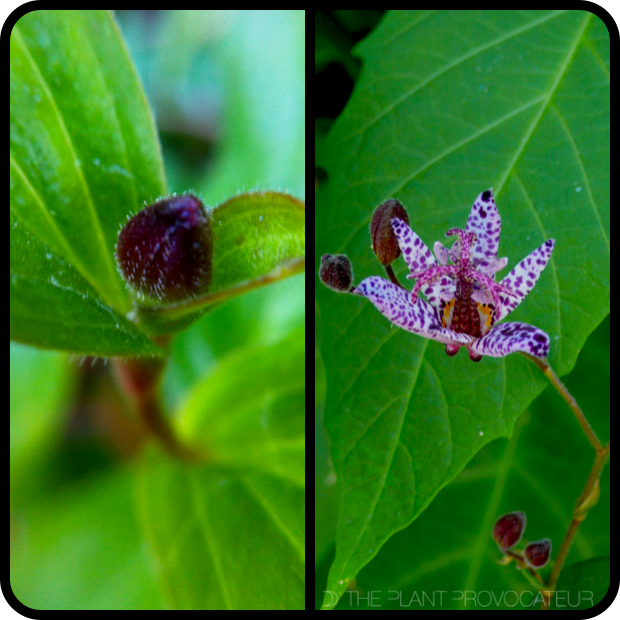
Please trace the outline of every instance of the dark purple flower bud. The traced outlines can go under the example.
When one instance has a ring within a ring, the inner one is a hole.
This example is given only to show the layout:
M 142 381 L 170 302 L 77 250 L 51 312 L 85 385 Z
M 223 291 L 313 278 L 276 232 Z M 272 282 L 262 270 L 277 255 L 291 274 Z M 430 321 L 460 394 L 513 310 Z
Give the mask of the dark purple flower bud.
M 546 565 L 550 557 L 551 549 L 551 540 L 547 538 L 538 541 L 532 542 L 527 545 L 524 550 L 524 558 L 526 563 L 530 568 L 537 569 L 541 568 Z
M 199 199 L 192 195 L 170 196 L 141 210 L 128 221 L 120 232 L 116 247 L 116 257 L 121 274 L 141 300 L 149 299 L 158 302 L 174 302 L 206 292 L 212 280 L 213 272 L 213 236 L 210 216 Z
M 336 255 L 324 254 L 321 259 L 321 264 L 319 272 L 320 279 L 327 287 L 340 292 L 348 292 L 351 287 L 353 276 L 351 263 L 346 255 Z
M 506 552 L 517 544 L 521 539 L 526 526 L 526 515 L 522 512 L 512 512 L 504 515 L 497 520 L 493 530 L 493 538 L 502 552 Z
M 401 253 L 397 239 L 392 229 L 391 218 L 397 218 L 402 220 L 409 224 L 408 214 L 400 202 L 395 199 L 389 199 L 378 206 L 375 211 L 371 223 L 370 230 L 372 242 L 372 247 L 381 264 L 385 266 L 390 264 L 399 257 Z

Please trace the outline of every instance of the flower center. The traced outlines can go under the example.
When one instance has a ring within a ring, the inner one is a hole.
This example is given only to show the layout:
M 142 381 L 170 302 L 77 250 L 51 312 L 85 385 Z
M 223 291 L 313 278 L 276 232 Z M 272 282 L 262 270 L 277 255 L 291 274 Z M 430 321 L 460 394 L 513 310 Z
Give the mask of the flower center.
M 446 236 L 458 236 L 458 240 L 450 255 L 455 264 L 436 266 L 412 274 L 417 280 L 412 293 L 412 300 L 414 304 L 418 293 L 423 286 L 436 283 L 440 278 L 447 276 L 455 281 L 455 290 L 452 299 L 442 301 L 442 322 L 444 327 L 478 338 L 487 333 L 493 324 L 495 314 L 500 306 L 499 293 L 510 294 L 513 293 L 476 269 L 471 256 L 473 246 L 478 239 L 475 233 L 454 228 L 447 231 Z
M 494 312 L 490 305 L 477 302 L 471 297 L 474 289 L 473 283 L 463 280 L 457 280 L 455 295 L 450 301 L 446 302 L 443 308 L 442 324 L 456 332 L 467 334 L 477 338 L 488 332 L 493 323 Z
M 472 296 L 474 292 L 474 282 L 477 278 L 477 273 L 472 265 L 471 256 L 472 248 L 477 239 L 475 233 L 469 233 L 461 229 L 454 228 L 447 231 L 446 236 L 458 235 L 457 252 L 455 258 L 455 264 L 458 268 L 455 280 L 456 288 L 453 299 L 446 303 L 442 320 L 443 324 L 454 331 L 467 334 L 478 338 L 489 330 L 493 320 L 493 310 L 486 305 L 475 301 Z

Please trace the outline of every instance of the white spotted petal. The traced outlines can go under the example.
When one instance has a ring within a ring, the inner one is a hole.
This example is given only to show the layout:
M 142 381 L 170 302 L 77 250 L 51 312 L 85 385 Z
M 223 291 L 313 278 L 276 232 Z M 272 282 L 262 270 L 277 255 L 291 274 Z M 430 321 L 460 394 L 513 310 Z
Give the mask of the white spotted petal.
M 418 235 L 410 229 L 406 222 L 394 217 L 391 221 L 393 229 L 398 241 L 401 252 L 408 267 L 411 272 L 427 270 L 437 266 L 438 262 Z M 426 287 L 423 291 L 432 307 L 439 308 L 442 301 L 451 299 L 454 295 L 455 286 L 453 281 L 447 277 Z M 440 253 L 438 257 L 440 265 L 447 265 L 447 251 L 441 246 L 445 254 Z M 410 274 L 406 278 L 411 279 L 415 277 Z
M 409 291 L 397 286 L 391 282 L 377 276 L 372 276 L 365 279 L 355 287 L 354 293 L 368 298 L 379 311 L 397 326 L 414 333 L 446 344 L 457 343 L 465 346 L 473 341 L 473 337 L 463 333 L 458 333 L 444 327 L 434 308 L 422 299 L 417 299 L 416 303 L 411 302 Z
M 435 242 L 433 250 L 438 262 L 442 265 L 448 265 L 450 258 L 449 252 L 439 241 Z
M 416 233 L 412 231 L 408 225 L 403 221 L 397 218 L 392 218 L 391 223 L 404 259 L 410 271 L 412 272 L 436 266 L 437 262 L 428 248 Z
M 495 325 L 488 333 L 477 340 L 469 346 L 469 350 L 481 355 L 496 357 L 502 357 L 514 352 L 524 352 L 537 357 L 543 358 L 547 356 L 550 343 L 549 336 L 543 331 L 533 326 L 522 323 L 505 323 Z
M 532 252 L 515 267 L 499 284 L 511 290 L 514 294 L 509 296 L 499 295 L 502 302 L 497 318 L 498 321 L 509 315 L 526 297 L 535 285 L 546 266 L 551 256 L 555 243 L 555 239 L 549 239 L 541 246 Z
M 476 233 L 477 240 L 472 249 L 472 257 L 477 269 L 489 275 L 497 271 L 501 266 L 490 272 L 488 270 L 489 265 L 497 266 L 497 254 L 501 229 L 501 219 L 493 197 L 492 188 L 478 195 L 474 202 L 468 218 L 465 231 Z

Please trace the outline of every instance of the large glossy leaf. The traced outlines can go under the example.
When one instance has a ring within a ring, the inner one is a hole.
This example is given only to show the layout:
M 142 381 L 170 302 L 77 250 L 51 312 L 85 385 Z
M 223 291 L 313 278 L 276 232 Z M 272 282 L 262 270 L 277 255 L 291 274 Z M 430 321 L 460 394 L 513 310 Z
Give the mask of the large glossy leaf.
M 379 29 L 358 48 L 367 65 L 348 108 L 331 131 L 324 153 L 328 182 L 317 193 L 316 254 L 345 252 L 353 262 L 356 280 L 382 273 L 370 248 L 368 228 L 374 207 L 388 197 L 397 197 L 408 207 L 411 226 L 430 247 L 450 227 L 464 227 L 472 202 L 479 192 L 493 186 L 503 225 L 499 256 L 508 256 L 510 268 L 550 237 L 557 240 L 552 260 L 531 295 L 508 319 L 537 325 L 551 335 L 550 361 L 561 375 L 571 369 L 582 344 L 609 309 L 609 35 L 601 20 L 584 11 L 398 11 L 389 14 Z M 511 434 L 516 419 L 545 384 L 538 370 L 523 357 L 485 358 L 475 365 L 464 355 L 449 358 L 441 345 L 392 327 L 366 300 L 334 294 L 319 286 L 322 322 L 322 350 L 328 377 L 325 422 L 330 436 L 340 495 L 337 552 L 326 589 L 340 593 L 394 532 L 409 525 L 487 441 Z M 401 258 L 393 267 L 403 280 L 407 272 Z
M 181 435 L 201 447 L 206 461 L 204 465 L 175 463 L 156 452 L 147 455 L 143 470 L 140 498 L 147 533 L 158 563 L 170 606 L 175 609 L 304 609 L 305 551 L 305 477 L 304 469 L 305 391 L 304 340 L 302 329 L 277 345 L 244 350 L 225 359 L 214 372 L 199 382 L 181 411 L 178 422 Z
M 158 138 L 147 103 L 115 22 L 108 11 L 37 11 L 28 13 L 18 21 L 11 34 L 11 114 L 10 173 L 11 191 L 11 338 L 31 344 L 93 354 L 152 352 L 157 350 L 124 316 L 130 308 L 129 296 L 115 266 L 113 253 L 119 226 L 127 214 L 166 190 Z

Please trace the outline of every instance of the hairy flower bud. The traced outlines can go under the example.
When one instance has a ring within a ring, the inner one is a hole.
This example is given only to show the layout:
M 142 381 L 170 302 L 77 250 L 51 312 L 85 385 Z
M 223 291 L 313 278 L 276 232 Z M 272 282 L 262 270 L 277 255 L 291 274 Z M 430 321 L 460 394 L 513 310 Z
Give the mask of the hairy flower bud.
M 551 540 L 547 538 L 538 541 L 532 542 L 527 545 L 524 550 L 524 556 L 525 562 L 530 568 L 539 569 L 546 565 L 550 557 L 551 549 Z
M 199 199 L 192 195 L 180 195 L 161 200 L 141 210 L 125 224 L 119 235 L 116 247 L 116 258 L 122 276 L 141 301 L 151 300 L 157 303 L 175 302 L 206 292 L 213 276 L 213 235 L 210 216 Z
M 370 230 L 372 242 L 372 248 L 382 265 L 389 265 L 401 255 L 400 248 L 396 237 L 392 229 L 391 218 L 397 218 L 402 220 L 409 224 L 408 214 L 400 202 L 395 199 L 389 199 L 378 206 L 375 211 L 371 223 Z
M 347 255 L 336 255 L 324 254 L 321 259 L 321 264 L 319 272 L 320 279 L 327 287 L 340 292 L 346 292 L 350 290 L 353 278 L 352 267 Z
M 522 512 L 512 512 L 504 515 L 497 520 L 493 530 L 493 538 L 502 552 L 506 552 L 517 544 L 521 539 L 526 526 L 526 515 Z

